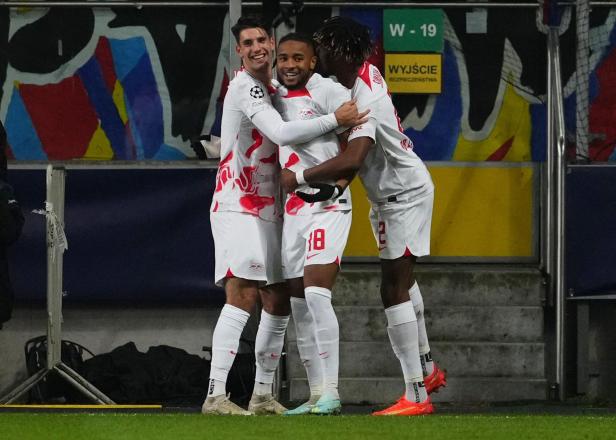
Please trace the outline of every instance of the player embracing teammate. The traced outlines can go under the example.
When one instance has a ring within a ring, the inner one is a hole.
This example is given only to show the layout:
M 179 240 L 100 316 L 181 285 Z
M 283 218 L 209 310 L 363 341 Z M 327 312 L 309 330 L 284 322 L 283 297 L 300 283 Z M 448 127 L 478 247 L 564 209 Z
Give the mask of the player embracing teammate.
M 279 180 L 278 145 L 287 145 L 306 142 L 341 126 L 352 126 L 363 121 L 354 103 L 348 101 L 335 111 L 315 118 L 285 122 L 271 104 L 270 94 L 276 91 L 271 88 L 273 40 L 267 28 L 254 19 L 241 18 L 232 30 L 236 40 L 236 50 L 242 61 L 243 68 L 230 83 L 224 102 L 221 129 L 221 157 L 211 209 L 210 218 L 215 247 L 215 282 L 225 288 L 226 300 L 213 333 L 209 391 L 202 408 L 203 414 L 281 414 L 285 409 L 272 397 L 272 383 L 284 342 L 284 336 L 289 318 L 289 293 L 284 282 L 281 266 L 281 247 L 282 217 Z M 226 394 L 226 381 L 238 349 L 240 336 L 259 296 L 263 306 L 255 347 L 257 361 L 255 388 L 247 411 L 232 403 Z
M 444 372 L 432 361 L 425 325 L 422 297 L 413 273 L 416 258 L 429 254 L 431 223 L 434 187 L 427 168 L 412 150 L 413 144 L 403 132 L 385 82 L 377 68 L 366 61 L 373 51 L 368 28 L 344 17 L 331 17 L 314 35 L 321 69 L 328 75 L 334 75 L 341 84 L 350 90 L 360 110 L 370 109 L 369 120 L 351 130 L 346 149 L 339 155 L 311 168 L 293 171 L 283 169 L 281 182 L 286 191 L 293 191 L 299 183 L 327 182 L 359 173 L 371 204 L 370 220 L 379 251 L 382 272 L 381 295 L 387 319 L 387 330 L 393 350 L 400 362 L 406 386 L 405 393 L 396 403 L 373 415 L 419 415 L 433 413 L 429 393 L 446 384 Z M 313 194 L 312 199 L 327 199 L 334 190 L 334 186 L 324 187 L 321 196 Z

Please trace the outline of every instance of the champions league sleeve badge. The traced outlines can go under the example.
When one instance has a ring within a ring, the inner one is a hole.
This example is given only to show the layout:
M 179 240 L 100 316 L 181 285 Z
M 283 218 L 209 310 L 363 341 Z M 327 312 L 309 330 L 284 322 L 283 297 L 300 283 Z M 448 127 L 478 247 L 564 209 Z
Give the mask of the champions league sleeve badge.
M 250 89 L 250 96 L 253 98 L 259 99 L 264 97 L 265 95 L 263 90 L 260 86 L 256 85 Z

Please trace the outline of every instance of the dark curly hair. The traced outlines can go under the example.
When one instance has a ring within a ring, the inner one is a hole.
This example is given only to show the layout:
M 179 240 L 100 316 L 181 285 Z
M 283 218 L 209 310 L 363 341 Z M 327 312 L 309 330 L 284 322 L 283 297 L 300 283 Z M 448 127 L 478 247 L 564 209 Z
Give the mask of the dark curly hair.
M 318 47 L 324 47 L 333 59 L 339 59 L 358 67 L 371 56 L 373 49 L 373 45 L 370 36 L 370 32 L 367 27 L 347 17 L 335 16 L 326 20 L 320 28 L 314 33 L 313 38 Z

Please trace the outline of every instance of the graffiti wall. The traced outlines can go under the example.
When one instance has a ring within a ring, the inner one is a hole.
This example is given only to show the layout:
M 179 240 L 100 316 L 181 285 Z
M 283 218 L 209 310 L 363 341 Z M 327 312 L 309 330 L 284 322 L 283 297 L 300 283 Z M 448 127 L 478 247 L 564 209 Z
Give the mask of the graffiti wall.
M 220 107 L 229 78 L 226 9 L 222 7 L 192 8 L 4 8 L 0 9 L 0 75 L 1 89 L 0 117 L 5 123 L 12 149 L 10 155 L 17 160 L 66 160 L 71 159 L 134 160 L 150 159 L 171 160 L 194 157 L 189 141 L 202 133 L 217 133 L 220 116 Z M 486 33 L 467 33 L 466 10 L 459 9 L 444 10 L 443 93 L 436 95 L 394 95 L 394 99 L 407 134 L 413 139 L 417 153 L 426 161 L 540 161 L 544 159 L 545 132 L 546 54 L 545 29 L 535 9 L 488 9 Z M 616 55 L 615 8 L 594 8 L 591 14 L 591 47 L 590 106 L 591 157 L 596 160 L 615 159 L 616 129 L 612 122 L 616 107 Z M 312 32 L 323 19 L 333 14 L 350 15 L 370 26 L 378 48 L 371 61 L 382 67 L 382 11 L 377 9 L 329 8 L 307 8 L 295 19 L 298 31 Z M 561 27 L 563 73 L 568 139 L 575 140 L 575 20 L 566 12 Z

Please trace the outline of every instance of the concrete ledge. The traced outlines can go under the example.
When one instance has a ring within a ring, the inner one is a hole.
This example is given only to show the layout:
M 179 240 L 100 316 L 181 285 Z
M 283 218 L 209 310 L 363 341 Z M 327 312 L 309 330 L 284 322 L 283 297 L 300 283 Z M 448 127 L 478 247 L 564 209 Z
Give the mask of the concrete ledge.
M 507 305 L 528 306 L 540 306 L 544 297 L 543 277 L 538 269 L 534 268 L 513 266 L 459 265 L 425 265 L 419 264 L 416 268 L 416 276 L 427 308 L 438 305 L 487 306 Z M 380 268 L 379 264 L 363 265 L 345 264 L 334 288 L 334 305 L 381 305 L 380 294 Z
M 547 385 L 545 379 L 523 378 L 510 378 L 494 377 L 472 378 L 449 377 L 447 387 L 432 395 L 432 401 L 437 402 L 479 403 L 494 402 L 510 402 L 524 400 L 533 400 L 542 401 L 546 400 Z M 348 404 L 387 404 L 396 401 L 404 391 L 404 386 L 401 378 L 397 379 L 383 377 L 363 378 L 345 378 L 340 378 L 339 387 L 342 402 Z M 298 401 L 306 399 L 309 393 L 307 381 L 303 379 L 292 379 L 290 383 L 291 388 L 290 400 Z
M 475 342 L 444 342 L 432 344 L 431 348 L 434 359 L 453 376 L 481 378 L 486 376 L 544 378 L 544 343 L 497 343 Z M 340 342 L 340 372 L 346 378 L 364 378 L 379 377 L 402 378 L 401 368 L 398 360 L 393 353 L 389 342 Z M 294 343 L 289 345 L 287 357 L 287 377 L 292 378 L 305 378 L 305 371 Z
M 436 306 L 425 309 L 426 324 L 430 342 L 445 341 L 451 342 L 458 341 L 517 342 L 543 342 L 543 308 L 536 306 L 488 306 L 484 307 L 476 306 Z M 382 306 L 336 306 L 335 310 L 338 318 L 340 330 L 340 340 L 348 342 L 375 341 L 388 341 L 386 327 L 387 323 L 384 311 Z M 290 324 L 287 333 L 289 341 L 296 341 L 295 326 Z

